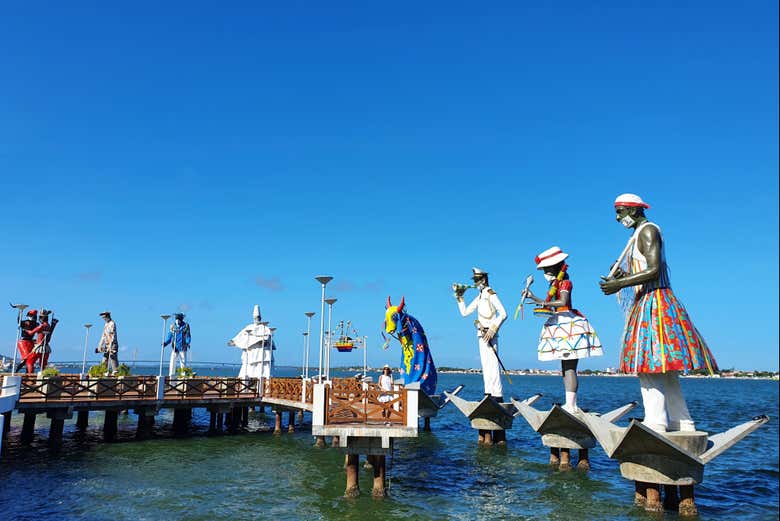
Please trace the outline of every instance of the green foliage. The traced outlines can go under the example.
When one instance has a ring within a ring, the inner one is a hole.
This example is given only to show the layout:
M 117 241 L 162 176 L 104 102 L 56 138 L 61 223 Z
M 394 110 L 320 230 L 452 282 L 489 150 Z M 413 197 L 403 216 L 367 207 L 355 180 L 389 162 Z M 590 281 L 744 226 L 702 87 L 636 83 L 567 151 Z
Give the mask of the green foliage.
M 117 376 L 127 376 L 131 375 L 131 371 L 130 367 L 126 364 L 123 363 L 118 366 L 117 371 Z
M 107 375 L 107 367 L 104 361 L 99 364 L 94 365 L 89 368 L 88 373 L 91 378 L 98 378 Z
M 179 378 L 189 378 L 195 376 L 195 372 L 194 371 L 191 367 L 179 367 L 176 371 L 176 377 Z
M 49 366 L 40 372 L 40 377 L 45 378 L 51 377 L 58 376 L 60 375 L 60 371 L 55 367 L 53 366 Z

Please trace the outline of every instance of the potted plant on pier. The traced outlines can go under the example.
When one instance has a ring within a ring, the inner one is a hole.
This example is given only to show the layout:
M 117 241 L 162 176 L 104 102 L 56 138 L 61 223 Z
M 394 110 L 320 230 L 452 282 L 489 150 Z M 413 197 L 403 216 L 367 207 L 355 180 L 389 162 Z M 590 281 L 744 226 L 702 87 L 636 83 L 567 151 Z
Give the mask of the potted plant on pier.
M 176 371 L 176 380 L 175 387 L 186 396 L 199 396 L 203 394 L 203 383 L 200 379 L 195 379 L 196 374 L 191 367 L 179 367 Z
M 109 398 L 114 398 L 118 395 L 117 391 L 120 384 L 119 380 L 108 376 L 108 370 L 105 361 L 90 367 L 88 372 L 89 378 L 89 382 L 90 396 L 100 399 Z
M 58 369 L 53 366 L 48 366 L 37 374 L 38 383 L 41 383 L 41 391 L 44 395 L 46 400 L 60 398 L 63 386 L 63 380 Z

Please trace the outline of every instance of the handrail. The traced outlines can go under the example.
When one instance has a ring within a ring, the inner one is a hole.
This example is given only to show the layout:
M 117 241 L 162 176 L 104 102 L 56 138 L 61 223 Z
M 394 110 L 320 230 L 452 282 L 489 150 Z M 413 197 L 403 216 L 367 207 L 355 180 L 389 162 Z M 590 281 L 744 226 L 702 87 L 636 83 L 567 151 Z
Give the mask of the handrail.
M 389 391 L 381 389 L 377 384 L 363 383 L 358 387 L 351 383 L 334 381 L 332 386 L 325 389 L 325 403 L 328 404 L 325 416 L 325 424 L 341 424 L 350 423 L 404 425 L 406 421 L 406 414 L 407 392 L 405 388 L 396 389 Z

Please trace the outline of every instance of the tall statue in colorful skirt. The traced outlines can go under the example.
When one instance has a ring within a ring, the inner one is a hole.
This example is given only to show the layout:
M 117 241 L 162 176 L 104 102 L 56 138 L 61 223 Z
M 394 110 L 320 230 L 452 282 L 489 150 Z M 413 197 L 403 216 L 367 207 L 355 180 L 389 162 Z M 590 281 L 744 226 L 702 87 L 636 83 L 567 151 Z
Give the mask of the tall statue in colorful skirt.
M 405 384 L 419 382 L 421 390 L 430 396 L 435 394 L 437 382 L 437 372 L 430 351 L 426 335 L 419 321 L 405 311 L 405 300 L 403 296 L 397 306 L 392 305 L 390 297 L 388 296 L 386 307 L 384 327 L 386 333 L 397 338 L 401 344 L 402 349 L 401 356 L 400 372 L 404 379 Z M 389 344 L 389 339 L 382 348 L 387 348 Z
M 498 353 L 498 331 L 507 316 L 506 312 L 497 294 L 489 285 L 487 272 L 475 267 L 472 270 L 472 278 L 474 285 L 479 291 L 479 295 L 466 307 L 463 295 L 468 286 L 453 284 L 453 290 L 461 315 L 465 317 L 476 311 L 478 316 L 474 322 L 478 339 L 479 351 L 483 377 L 485 395 L 491 395 L 499 401 L 503 401 L 503 389 L 500 372 L 501 364 Z
M 627 193 L 617 197 L 614 203 L 617 221 L 633 232 L 619 259 L 600 283 L 603 293 L 607 295 L 618 293 L 618 299 L 626 313 L 626 323 L 623 335 L 619 371 L 639 375 L 645 415 L 644 424 L 658 432 L 664 432 L 668 430 L 695 431 L 695 427 L 682 394 L 678 378 L 680 372 L 705 370 L 712 374 L 719 369 L 705 341 L 693 324 L 681 302 L 676 298 L 672 290 L 665 255 L 661 229 L 645 217 L 645 210 L 651 208 L 638 195 Z
M 573 308 L 572 299 L 573 284 L 569 276 L 566 260 L 568 256 L 556 245 L 535 256 L 536 269 L 543 270 L 545 279 L 549 282 L 549 288 L 545 300 L 538 298 L 528 289 L 525 295 L 537 304 L 534 314 L 547 318 L 541 332 L 538 348 L 538 360 L 543 361 L 560 360 L 565 392 L 565 403 L 563 408 L 569 412 L 574 413 L 578 411 L 577 398 L 578 385 L 577 376 L 578 359 L 602 355 L 602 346 L 596 333 L 585 316 L 579 311 Z

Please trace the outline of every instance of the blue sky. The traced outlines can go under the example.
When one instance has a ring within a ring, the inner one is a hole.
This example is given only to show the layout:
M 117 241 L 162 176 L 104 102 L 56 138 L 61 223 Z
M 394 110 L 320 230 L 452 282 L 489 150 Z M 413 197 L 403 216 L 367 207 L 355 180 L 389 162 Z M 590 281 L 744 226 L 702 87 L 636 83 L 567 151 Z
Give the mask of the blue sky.
M 479 366 L 471 319 L 460 318 L 449 285 L 467 281 L 472 265 L 483 267 L 510 314 L 537 252 L 557 244 L 569 252 L 574 304 L 590 318 L 605 344 L 605 356 L 581 363 L 582 368 L 616 366 L 623 318 L 615 299 L 601 295 L 597 283 L 624 246 L 628 233 L 613 220 L 612 201 L 619 192 L 637 192 L 653 206 L 648 215 L 663 227 L 673 286 L 723 367 L 778 369 L 778 5 L 767 1 L 738 5 L 727 2 L 624 2 L 527 7 L 507 2 L 485 7 L 467 3 L 238 3 L 136 3 L 124 7 L 98 2 L 4 4 L 0 17 L 0 177 L 4 255 L 0 256 L 0 299 L 53 308 L 61 322 L 55 335 L 53 360 L 80 359 L 84 322 L 99 324 L 98 311 L 112 309 L 118 325 L 121 359 L 159 357 L 160 313 L 185 309 L 192 324 L 194 360 L 236 361 L 239 354 L 224 343 L 251 319 L 251 305 L 258 303 L 277 330 L 279 363 L 300 364 L 305 310 L 319 311 L 318 274 L 333 274 L 334 320 L 349 319 L 370 339 L 369 362 L 398 364 L 400 348 L 380 349 L 385 298 L 405 295 L 410 311 L 426 328 L 437 365 Z M 556 367 L 536 361 L 536 342 L 542 322 L 529 315 L 524 321 L 507 320 L 501 331 L 501 354 L 508 367 Z M 15 313 L 7 309 L 0 352 L 9 356 L 15 333 Z M 359 363 L 362 354 L 333 355 L 333 365 Z M 534 291 L 543 293 L 540 275 Z

